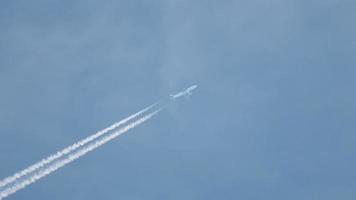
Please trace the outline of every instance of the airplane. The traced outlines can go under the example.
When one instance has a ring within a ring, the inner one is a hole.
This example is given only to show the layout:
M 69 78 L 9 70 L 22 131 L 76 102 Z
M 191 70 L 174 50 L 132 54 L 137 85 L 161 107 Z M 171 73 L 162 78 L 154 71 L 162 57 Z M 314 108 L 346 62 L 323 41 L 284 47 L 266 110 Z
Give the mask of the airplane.
M 184 96 L 189 97 L 191 94 L 192 96 L 192 91 L 198 87 L 197 85 L 193 85 L 184 90 L 176 94 L 171 94 L 170 96 L 171 100 L 175 100 L 180 97 Z

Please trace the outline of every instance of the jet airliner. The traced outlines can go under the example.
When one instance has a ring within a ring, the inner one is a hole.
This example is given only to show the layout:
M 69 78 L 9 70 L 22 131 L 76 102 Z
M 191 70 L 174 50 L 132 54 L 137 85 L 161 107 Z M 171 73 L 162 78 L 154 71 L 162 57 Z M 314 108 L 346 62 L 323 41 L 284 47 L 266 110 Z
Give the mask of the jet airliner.
M 170 95 L 171 100 L 176 100 L 176 99 L 181 97 L 183 96 L 190 97 L 188 96 L 192 95 L 192 91 L 198 87 L 197 85 L 193 85 L 184 90 L 176 94 L 174 94 Z

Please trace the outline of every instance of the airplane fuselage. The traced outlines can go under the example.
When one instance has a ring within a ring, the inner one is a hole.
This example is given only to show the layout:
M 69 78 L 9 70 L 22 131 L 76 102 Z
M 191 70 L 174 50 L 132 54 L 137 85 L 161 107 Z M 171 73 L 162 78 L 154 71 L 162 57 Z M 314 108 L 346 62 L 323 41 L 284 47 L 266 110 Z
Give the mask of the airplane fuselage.
M 194 86 L 191 86 L 186 89 L 185 90 L 173 95 L 170 95 L 171 99 L 174 100 L 180 97 L 185 96 L 189 96 L 191 95 L 193 90 L 197 88 L 197 85 L 192 85 Z

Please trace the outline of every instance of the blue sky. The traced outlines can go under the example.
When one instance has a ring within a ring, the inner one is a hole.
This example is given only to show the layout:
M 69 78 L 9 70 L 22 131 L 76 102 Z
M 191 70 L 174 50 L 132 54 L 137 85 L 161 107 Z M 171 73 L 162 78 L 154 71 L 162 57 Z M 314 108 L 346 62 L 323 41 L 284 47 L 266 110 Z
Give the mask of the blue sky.
M 356 198 L 355 119 L 356 53 L 356 1 L 316 0 L 303 1 L 281 0 L 189 1 L 185 0 L 127 1 L 38 1 L 15 0 L 0 2 L 0 177 L 5 177 L 110 124 L 131 114 L 148 105 L 192 84 L 200 85 L 191 99 L 178 101 L 156 117 L 105 146 L 17 193 L 8 199 L 124 199 L 128 200 L 147 199 L 296 199 L 339 199 L 350 200 Z

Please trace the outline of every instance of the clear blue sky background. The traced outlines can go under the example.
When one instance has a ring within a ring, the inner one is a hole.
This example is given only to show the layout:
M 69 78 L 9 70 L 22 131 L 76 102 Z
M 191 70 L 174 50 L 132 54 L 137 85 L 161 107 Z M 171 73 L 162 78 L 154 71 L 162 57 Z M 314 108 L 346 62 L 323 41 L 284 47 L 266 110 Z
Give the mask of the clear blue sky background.
M 149 200 L 215 199 L 332 200 L 336 199 L 351 200 L 356 199 L 356 94 L 356 0 L 237 0 L 233 1 L 143 0 L 100 1 L 86 0 L 49 1 L 41 0 L 33 1 L 13 0 L 0 2 L 0 177 L 5 177 L 110 124 L 170 94 L 192 84 L 199 84 L 198 88 L 190 100 L 181 99 L 155 118 L 105 146 L 8 198 L 11 199 L 92 200 L 101 199 Z

